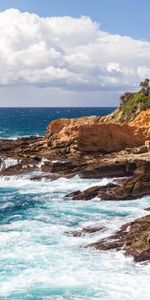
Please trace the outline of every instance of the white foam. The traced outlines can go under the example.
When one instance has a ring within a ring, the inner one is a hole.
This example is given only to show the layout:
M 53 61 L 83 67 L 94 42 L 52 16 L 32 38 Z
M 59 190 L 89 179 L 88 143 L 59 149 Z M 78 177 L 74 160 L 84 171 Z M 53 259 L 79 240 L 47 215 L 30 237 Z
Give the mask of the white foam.
M 1 161 L 0 171 L 4 169 L 6 169 L 12 166 L 14 166 L 20 163 L 21 161 L 22 160 L 13 159 L 9 157 L 4 157 L 6 158 L 1 158 L 2 162 Z
M 118 229 L 122 224 L 146 214 L 142 207 L 147 207 L 150 202 L 150 197 L 145 197 L 141 200 L 120 202 L 114 201 L 76 201 L 64 200 L 63 196 L 69 192 L 79 189 L 84 189 L 93 184 L 97 185 L 107 183 L 107 179 L 103 180 L 97 180 L 81 179 L 77 176 L 71 179 L 67 179 L 61 178 L 52 182 L 48 181 L 44 182 L 32 182 L 26 177 L 12 177 L 0 177 L 0 187 L 7 188 L 14 188 L 14 192 L 17 196 L 17 201 L 34 201 L 34 207 L 30 206 L 26 209 L 22 208 L 23 212 L 20 210 L 13 214 L 11 220 L 6 224 L 0 224 L 0 264 L 3 271 L 0 280 L 0 299 L 26 299 L 27 296 L 32 299 L 30 295 L 36 298 L 35 291 L 39 291 L 40 297 L 43 300 L 48 290 L 50 294 L 49 299 L 89 300 L 93 299 L 114 300 L 129 300 L 134 299 L 139 300 L 143 299 L 144 294 L 144 300 L 150 300 L 149 278 L 150 270 L 150 264 L 135 264 L 132 259 L 124 256 L 122 252 L 109 251 L 105 252 L 94 251 L 89 249 L 84 249 L 84 246 L 90 243 L 106 236 Z M 92 235 L 88 235 L 78 238 L 69 237 L 63 232 L 86 226 L 96 226 L 97 224 L 102 225 L 108 229 L 103 232 L 98 232 Z M 15 196 L 12 200 L 12 204 L 15 205 Z M 4 193 L 3 198 L 7 197 Z M 17 292 L 20 293 L 18 297 Z
M 31 133 L 30 135 L 13 135 L 8 137 L 4 136 L 0 136 L 0 139 L 11 140 L 16 140 L 22 138 L 27 138 L 31 137 Z M 36 134 L 34 132 L 34 136 L 36 137 L 40 137 L 42 135 Z M 4 133 L 2 132 L 0 132 L 0 133 Z

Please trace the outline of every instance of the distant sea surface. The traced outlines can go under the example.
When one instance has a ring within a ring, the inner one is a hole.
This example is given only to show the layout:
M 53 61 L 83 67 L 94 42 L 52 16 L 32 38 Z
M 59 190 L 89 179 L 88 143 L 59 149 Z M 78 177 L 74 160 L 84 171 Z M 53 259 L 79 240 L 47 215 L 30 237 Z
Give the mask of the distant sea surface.
M 64 118 L 76 118 L 81 116 L 100 115 L 100 116 L 109 114 L 116 108 L 112 107 L 83 107 L 85 108 L 75 107 L 77 108 L 69 107 L 62 108 L 56 107 L 58 108 L 0 108 L 0 138 L 14 138 L 23 136 L 38 135 L 43 135 L 47 126 L 49 122 L 55 119 Z
M 29 179 L 32 174 L 8 177 L 0 177 L 0 300 L 132 300 L 150 300 L 150 263 L 135 263 L 131 257 L 125 257 L 123 252 L 109 251 L 95 251 L 85 247 L 90 243 L 95 242 L 112 234 L 123 224 L 142 216 L 146 214 L 145 208 L 150 206 L 150 197 L 129 201 L 101 201 L 96 198 L 90 201 L 71 201 L 63 196 L 76 190 L 83 190 L 94 185 L 104 185 L 114 180 L 108 178 L 98 179 L 81 179 L 78 175 L 70 179 L 62 178 L 52 181 L 33 181 Z M 90 115 L 105 115 L 111 112 L 115 108 L 10 108 L 2 108 L 0 112 L 0 138 L 13 138 L 32 135 L 43 135 L 48 124 L 52 120 L 62 117 L 69 118 Z M 79 237 L 71 237 L 67 232 L 96 225 L 107 229 Z

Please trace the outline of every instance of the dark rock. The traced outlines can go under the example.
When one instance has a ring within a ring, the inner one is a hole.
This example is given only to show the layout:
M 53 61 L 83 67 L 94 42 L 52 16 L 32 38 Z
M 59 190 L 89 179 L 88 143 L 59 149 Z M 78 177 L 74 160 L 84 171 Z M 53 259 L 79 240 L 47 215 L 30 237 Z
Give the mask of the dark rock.
M 87 227 L 83 227 L 82 229 L 72 231 L 66 232 L 66 234 L 74 237 L 78 237 L 83 236 L 87 234 L 91 234 L 95 233 L 99 231 L 103 231 L 107 229 L 103 226 L 94 226 L 96 227 L 90 226 L 85 226 Z
M 44 180 L 48 180 L 53 181 L 59 178 L 59 175 L 55 174 L 48 174 L 44 175 L 40 174 L 39 176 L 34 176 L 30 177 L 30 180 L 35 181 L 40 181 L 44 179 Z
M 71 197 L 73 201 L 74 200 L 90 200 L 96 197 L 100 198 L 102 200 L 109 201 L 132 200 L 136 199 L 141 198 L 147 195 L 150 195 L 150 174 L 148 173 L 149 174 L 144 174 L 140 176 L 137 176 L 121 180 L 120 180 L 114 184 L 109 184 L 105 186 L 95 186 L 87 189 L 82 192 L 78 191 L 70 194 L 65 197 Z
M 112 188 L 116 186 L 115 184 L 109 184 L 105 186 L 100 187 L 102 186 L 94 186 L 89 188 L 84 191 L 83 192 L 79 191 L 74 192 L 67 195 L 65 196 L 71 198 L 73 199 L 71 200 L 90 200 L 94 198 L 95 197 L 99 196 L 100 192 L 105 192 L 108 190 L 106 189 Z
M 122 226 L 118 232 L 113 235 L 103 239 L 95 243 L 90 244 L 86 247 L 89 247 L 98 250 L 107 250 L 116 249 L 117 251 L 122 250 L 124 251 L 125 255 L 128 255 L 133 256 L 135 261 L 138 262 L 149 260 L 150 260 L 150 215 L 143 217 L 135 220 L 135 221 L 128 223 Z
M 149 208 L 145 208 L 144 210 L 146 211 L 150 211 L 150 206 Z
M 108 177 L 106 178 L 121 177 L 132 176 L 136 168 L 136 164 L 133 162 L 119 162 L 115 161 L 112 165 L 111 161 L 109 164 L 108 162 L 97 164 L 90 165 L 84 168 L 86 169 L 82 170 L 84 171 L 79 173 L 81 178 L 101 178 Z

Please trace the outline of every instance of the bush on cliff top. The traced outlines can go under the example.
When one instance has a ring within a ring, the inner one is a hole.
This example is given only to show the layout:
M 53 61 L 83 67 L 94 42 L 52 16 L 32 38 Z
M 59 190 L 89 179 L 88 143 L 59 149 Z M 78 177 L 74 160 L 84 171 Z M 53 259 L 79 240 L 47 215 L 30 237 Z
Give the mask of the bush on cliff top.
M 142 111 L 150 108 L 150 92 L 149 79 L 145 79 L 145 81 L 141 82 L 140 85 L 141 88 L 140 91 L 134 93 L 128 92 L 127 92 L 122 95 L 121 94 L 120 101 L 121 103 L 119 111 L 120 117 L 120 121 L 123 122 L 128 122 L 132 120 Z

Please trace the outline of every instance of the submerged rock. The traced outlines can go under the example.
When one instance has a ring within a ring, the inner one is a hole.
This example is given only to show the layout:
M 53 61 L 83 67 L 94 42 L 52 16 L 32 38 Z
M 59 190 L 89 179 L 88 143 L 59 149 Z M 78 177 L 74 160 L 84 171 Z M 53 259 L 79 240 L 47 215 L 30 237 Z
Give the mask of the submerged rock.
M 94 226 L 87 226 L 82 228 L 82 229 L 70 231 L 68 232 L 64 232 L 68 235 L 75 237 L 80 237 L 88 234 L 92 234 L 98 232 L 98 231 L 102 231 L 106 230 L 106 227 L 105 227 L 101 225 L 96 225 Z

